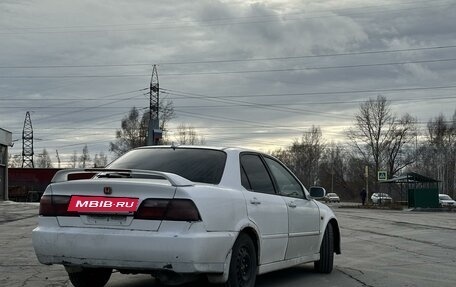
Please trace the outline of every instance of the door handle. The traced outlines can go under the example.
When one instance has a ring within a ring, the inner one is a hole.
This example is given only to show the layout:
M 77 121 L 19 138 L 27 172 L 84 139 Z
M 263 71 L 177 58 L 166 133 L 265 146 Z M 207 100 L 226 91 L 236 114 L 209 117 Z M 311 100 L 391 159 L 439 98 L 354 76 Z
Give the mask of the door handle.
M 297 206 L 294 202 L 290 202 L 289 201 L 288 206 L 292 208 L 296 208 Z
M 254 205 L 258 205 L 262 203 L 255 197 L 251 199 L 250 202 L 250 203 Z

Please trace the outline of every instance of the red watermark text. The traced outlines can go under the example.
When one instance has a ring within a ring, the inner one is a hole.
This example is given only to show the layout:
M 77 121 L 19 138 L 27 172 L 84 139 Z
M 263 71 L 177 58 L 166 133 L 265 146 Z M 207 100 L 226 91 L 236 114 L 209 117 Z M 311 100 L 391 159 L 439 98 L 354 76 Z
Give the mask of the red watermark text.
M 138 198 L 109 197 L 83 196 L 72 196 L 69 204 L 68 211 L 85 212 L 105 212 L 109 213 L 116 212 L 120 212 L 124 213 L 135 212 L 138 206 Z

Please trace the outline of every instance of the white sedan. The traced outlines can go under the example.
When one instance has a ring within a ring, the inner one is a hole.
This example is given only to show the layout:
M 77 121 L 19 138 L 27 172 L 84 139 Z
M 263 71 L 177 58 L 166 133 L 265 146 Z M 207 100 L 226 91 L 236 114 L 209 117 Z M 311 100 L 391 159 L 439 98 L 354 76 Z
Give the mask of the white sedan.
M 327 203 L 335 202 L 340 203 L 340 197 L 335 193 L 329 193 L 324 197 L 324 201 Z
M 163 281 L 202 275 L 206 276 L 213 283 L 222 283 L 229 287 L 254 286 L 257 275 L 312 261 L 317 272 L 328 273 L 332 271 L 334 253 L 341 254 L 339 225 L 334 214 L 327 206 L 312 199 L 306 189 L 288 169 L 276 159 L 265 154 L 237 148 L 226 148 L 158 146 L 139 148 L 129 152 L 113 162 L 105 169 L 86 170 L 97 174 L 91 179 L 67 181 L 68 175 L 73 172 L 66 170 L 58 172 L 41 198 L 38 225 L 32 233 L 33 244 L 38 260 L 44 264 L 59 264 L 64 265 L 74 286 L 104 286 L 108 281 L 114 268 L 121 273 L 147 273 Z
M 388 194 L 384 193 L 373 193 L 371 197 L 373 204 L 387 204 L 392 203 L 392 199 Z
M 456 205 L 456 201 L 452 199 L 449 195 L 445 194 L 439 194 L 439 205 L 442 207 L 455 207 Z

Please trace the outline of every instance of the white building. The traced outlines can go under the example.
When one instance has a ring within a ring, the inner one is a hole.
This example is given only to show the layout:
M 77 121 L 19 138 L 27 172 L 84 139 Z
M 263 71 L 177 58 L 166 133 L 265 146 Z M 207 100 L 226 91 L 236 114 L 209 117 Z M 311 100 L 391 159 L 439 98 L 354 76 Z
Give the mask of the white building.
M 8 148 L 12 143 L 12 133 L 4 129 L 0 128 L 0 200 L 8 200 Z

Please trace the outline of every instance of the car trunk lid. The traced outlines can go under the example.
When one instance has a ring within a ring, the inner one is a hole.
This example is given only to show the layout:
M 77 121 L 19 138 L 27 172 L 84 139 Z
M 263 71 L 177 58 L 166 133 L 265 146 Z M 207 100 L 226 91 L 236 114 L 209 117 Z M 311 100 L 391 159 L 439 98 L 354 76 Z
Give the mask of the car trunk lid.
M 68 201 L 67 213 L 57 215 L 58 224 L 63 227 L 111 228 L 118 229 L 143 230 L 153 231 L 159 228 L 162 220 L 158 219 L 150 220 L 136 219 L 135 215 L 141 207 L 142 203 L 147 200 L 154 199 L 159 202 L 165 202 L 168 200 L 173 199 L 177 188 L 168 179 L 114 178 L 96 178 L 92 179 L 64 182 L 51 184 L 45 194 L 47 196 L 66 198 Z M 157 208 L 163 208 L 163 206 L 157 206 Z

